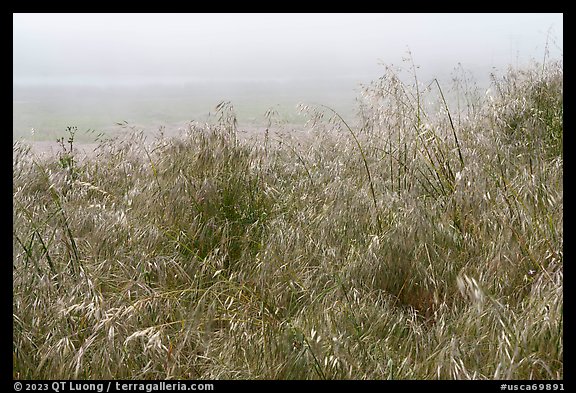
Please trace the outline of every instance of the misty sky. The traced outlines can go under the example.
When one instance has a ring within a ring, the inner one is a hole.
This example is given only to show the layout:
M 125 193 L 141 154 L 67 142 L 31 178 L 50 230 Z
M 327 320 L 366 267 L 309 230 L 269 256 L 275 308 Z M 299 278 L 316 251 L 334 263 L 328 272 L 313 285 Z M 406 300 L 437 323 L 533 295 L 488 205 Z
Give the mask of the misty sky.
M 548 35 L 550 57 L 561 58 L 563 47 L 563 14 L 360 14 L 347 13 L 343 14 L 13 14 L 13 82 L 64 80 L 82 82 L 110 80 L 119 81 L 141 80 L 155 82 L 185 78 L 193 80 L 257 80 L 303 78 L 324 79 L 348 77 L 375 78 L 382 74 L 382 63 L 400 65 L 408 47 L 423 71 L 431 73 L 450 71 L 460 62 L 465 68 L 473 70 L 488 70 L 492 67 L 505 68 L 507 64 L 525 63 L 532 58 L 542 61 Z

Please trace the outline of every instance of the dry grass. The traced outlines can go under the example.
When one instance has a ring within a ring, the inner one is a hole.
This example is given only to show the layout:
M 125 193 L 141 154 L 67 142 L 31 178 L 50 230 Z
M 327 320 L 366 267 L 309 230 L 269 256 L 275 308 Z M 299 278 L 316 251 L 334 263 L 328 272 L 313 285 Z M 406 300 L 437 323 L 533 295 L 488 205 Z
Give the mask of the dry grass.
M 492 97 L 461 92 L 466 109 L 451 113 L 439 84 L 404 83 L 398 71 L 392 70 L 365 88 L 360 100 L 359 127 L 349 126 L 325 107 L 307 108 L 311 121 L 307 139 L 267 134 L 257 142 L 239 141 L 232 105 L 223 102 L 217 124 L 191 124 L 182 137 L 150 139 L 135 130 L 126 139 L 102 142 L 92 158 L 78 162 L 66 144 L 58 159 L 38 159 L 20 142 L 13 147 L 13 320 L 13 377 L 23 379 L 563 379 L 563 238 L 562 63 L 551 63 L 526 70 L 510 70 L 503 78 L 494 78 Z

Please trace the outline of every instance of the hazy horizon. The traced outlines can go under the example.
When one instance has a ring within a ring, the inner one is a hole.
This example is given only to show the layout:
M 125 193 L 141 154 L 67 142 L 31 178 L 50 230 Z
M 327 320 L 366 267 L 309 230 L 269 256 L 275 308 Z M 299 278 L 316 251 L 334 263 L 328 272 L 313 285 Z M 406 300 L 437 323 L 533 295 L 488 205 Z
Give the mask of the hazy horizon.
M 402 62 L 410 50 L 422 82 L 437 77 L 449 81 L 450 74 L 459 64 L 483 84 L 493 69 L 503 71 L 509 65 L 523 65 L 531 61 L 563 57 L 563 14 L 400 14 L 208 14 L 13 14 L 13 88 L 14 136 L 32 128 L 56 130 L 71 122 L 100 127 L 123 115 L 135 120 L 182 121 L 206 112 L 221 99 L 231 99 L 236 107 L 251 107 L 241 115 L 254 120 L 268 107 L 281 104 L 291 108 L 297 100 L 320 100 L 327 105 L 352 105 L 360 83 L 368 83 L 384 74 L 384 65 L 406 66 Z M 158 116 L 148 114 L 154 106 Z M 137 105 L 147 99 L 146 105 Z
M 95 78 L 162 79 L 178 78 L 195 80 L 226 79 L 264 80 L 269 79 L 355 77 L 377 76 L 381 71 L 380 63 L 400 63 L 408 47 L 423 70 L 450 68 L 461 62 L 465 68 L 497 67 L 543 57 L 549 30 L 556 43 L 548 42 L 552 57 L 557 57 L 562 49 L 563 14 L 414 14 L 14 14 L 13 38 L 14 46 L 13 79 Z

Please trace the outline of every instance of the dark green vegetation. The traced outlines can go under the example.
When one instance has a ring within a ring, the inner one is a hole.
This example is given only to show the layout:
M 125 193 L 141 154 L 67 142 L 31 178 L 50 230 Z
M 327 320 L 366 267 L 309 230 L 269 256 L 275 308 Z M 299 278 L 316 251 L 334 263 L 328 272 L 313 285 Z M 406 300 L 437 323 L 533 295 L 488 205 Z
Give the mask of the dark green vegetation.
M 310 119 L 307 132 L 280 136 L 272 133 L 241 140 L 230 104 L 222 104 L 213 124 L 192 123 L 179 138 L 150 138 L 136 131 L 124 139 L 102 141 L 92 158 L 81 160 L 74 155 L 74 135 L 63 141 L 60 156 L 39 160 L 26 145 L 15 143 L 13 150 L 13 362 L 14 378 L 107 379 L 269 378 L 274 379 L 563 379 L 563 72 L 562 63 L 548 63 L 494 77 L 491 95 L 485 95 L 457 80 L 459 110 L 447 104 L 440 84 L 404 83 L 392 68 L 362 91 L 357 124 L 347 124 L 329 108 L 303 107 Z

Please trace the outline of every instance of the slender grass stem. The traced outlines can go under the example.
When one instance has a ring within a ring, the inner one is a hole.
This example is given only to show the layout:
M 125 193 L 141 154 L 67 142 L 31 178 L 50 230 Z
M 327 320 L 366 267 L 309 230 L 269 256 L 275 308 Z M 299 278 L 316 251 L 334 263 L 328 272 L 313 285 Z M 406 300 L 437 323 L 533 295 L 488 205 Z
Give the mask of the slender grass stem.
M 340 114 L 333 109 L 324 105 L 320 105 L 330 111 L 339 118 L 348 130 L 352 136 L 358 148 L 362 158 L 367 175 L 369 183 L 372 199 L 374 206 L 376 216 L 378 232 L 382 232 L 382 226 L 381 221 L 380 214 L 373 184 L 372 177 L 365 153 L 356 135 L 346 121 L 342 118 Z

